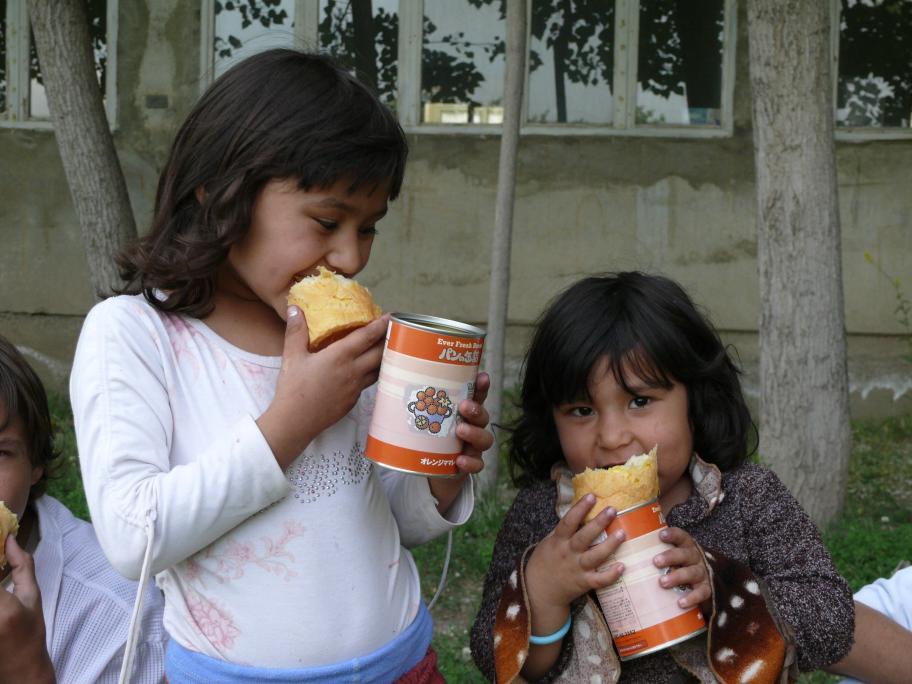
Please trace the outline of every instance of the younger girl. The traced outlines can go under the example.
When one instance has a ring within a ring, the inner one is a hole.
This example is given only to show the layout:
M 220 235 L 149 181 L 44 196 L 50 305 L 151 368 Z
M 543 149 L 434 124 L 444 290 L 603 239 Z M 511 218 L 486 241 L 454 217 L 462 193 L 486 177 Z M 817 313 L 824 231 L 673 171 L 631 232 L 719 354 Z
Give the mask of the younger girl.
M 151 231 L 122 256 L 125 294 L 107 299 L 89 312 L 78 345 L 71 381 L 71 395 L 87 500 L 101 544 L 116 569 L 133 578 L 150 567 L 165 596 L 164 625 L 172 637 L 165 670 L 169 681 L 387 681 L 436 673 L 430 643 L 431 623 L 421 599 L 417 569 L 405 546 L 420 544 L 465 521 L 474 506 L 467 474 L 482 469 L 481 452 L 492 443 L 483 402 L 489 380 L 480 376 L 474 400 L 462 401 L 457 432 L 466 442 L 458 478 L 435 480 L 378 469 L 364 459 L 363 448 L 380 361 L 387 318 L 380 319 L 315 353 L 307 352 L 307 325 L 297 307 L 287 308 L 286 297 L 291 284 L 323 267 L 351 278 L 366 266 L 378 223 L 401 188 L 407 143 L 395 118 L 368 89 L 327 59 L 290 50 L 270 50 L 238 63 L 207 90 L 179 130 L 160 181 Z
M 559 296 L 541 318 L 526 358 L 519 417 L 510 443 L 511 470 L 520 490 L 498 536 L 471 642 L 475 661 L 487 677 L 505 683 L 520 673 L 526 680 L 550 680 L 562 674 L 567 681 L 680 682 L 695 676 L 702 681 L 774 681 L 796 657 L 799 668 L 809 671 L 841 659 L 851 646 L 854 614 L 850 589 L 837 573 L 814 525 L 773 472 L 747 461 L 752 426 L 735 367 L 717 335 L 680 286 L 665 278 L 633 272 L 581 280 Z M 616 515 L 609 508 L 588 524 L 581 523 L 594 502 L 590 495 L 570 509 L 569 477 L 585 469 L 617 465 L 658 445 L 659 503 L 670 527 L 663 536 L 674 548 L 655 557 L 655 566 L 670 569 L 660 582 L 663 587 L 692 586 L 678 602 L 683 607 L 702 605 L 710 634 L 686 640 L 678 646 L 620 663 L 592 591 L 610 585 L 624 572 L 618 563 L 605 564 L 624 538 L 614 536 L 590 546 Z

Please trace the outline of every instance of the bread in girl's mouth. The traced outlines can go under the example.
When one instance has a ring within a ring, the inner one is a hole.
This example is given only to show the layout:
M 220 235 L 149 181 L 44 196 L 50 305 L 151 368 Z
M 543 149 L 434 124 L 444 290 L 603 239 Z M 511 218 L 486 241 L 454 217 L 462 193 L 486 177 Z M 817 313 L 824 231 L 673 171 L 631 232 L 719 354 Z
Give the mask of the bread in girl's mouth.
M 587 515 L 584 521 L 589 522 L 604 508 L 613 507 L 619 512 L 657 498 L 659 493 L 657 466 L 657 447 L 653 447 L 649 453 L 633 456 L 624 464 L 607 468 L 586 469 L 572 478 L 574 492 L 572 504 L 576 504 L 587 492 L 596 495 L 596 502 Z
M 288 304 L 297 306 L 302 310 L 308 326 L 310 351 L 318 351 L 356 329 L 365 325 L 378 318 L 383 310 L 374 303 L 369 291 L 355 281 L 334 273 L 319 265 L 317 275 L 307 277 L 293 285 L 288 294 Z
M 18 517 L 8 509 L 3 501 L 0 501 L 0 571 L 6 566 L 5 545 L 7 536 L 14 535 L 18 532 Z

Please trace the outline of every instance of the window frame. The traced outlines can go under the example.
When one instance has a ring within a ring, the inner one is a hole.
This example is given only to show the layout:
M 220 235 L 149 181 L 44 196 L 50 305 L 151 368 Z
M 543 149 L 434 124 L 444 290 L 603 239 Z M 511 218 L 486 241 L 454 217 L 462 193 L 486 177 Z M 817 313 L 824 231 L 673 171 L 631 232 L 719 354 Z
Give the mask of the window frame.
M 912 140 L 912 126 L 906 128 L 896 127 L 882 127 L 869 126 L 861 127 L 839 126 L 837 122 L 838 102 L 840 28 L 841 18 L 841 0 L 830 0 L 831 19 L 830 28 L 830 55 L 832 75 L 833 111 L 833 124 L 836 141 L 857 142 L 868 142 L 882 140 Z
M 30 116 L 31 101 L 29 67 L 31 33 L 26 0 L 7 0 L 6 15 L 6 109 L 0 113 L 0 128 L 43 130 L 53 130 L 53 118 L 34 118 Z M 118 119 L 116 78 L 117 68 L 118 0 L 106 0 L 106 42 L 107 48 L 105 90 L 105 110 L 110 128 L 116 131 Z
M 720 138 L 732 136 L 734 127 L 734 90 L 737 30 L 737 0 L 724 0 L 721 120 L 720 126 L 680 125 L 639 125 L 635 123 L 636 104 L 639 16 L 640 0 L 615 0 L 615 10 L 613 93 L 622 93 L 622 97 L 613 97 L 614 115 L 612 124 L 527 123 L 529 68 L 527 59 L 523 98 L 521 135 L 558 136 L 620 136 L 678 138 Z M 400 123 L 407 134 L 498 136 L 502 130 L 501 124 L 441 124 L 421 122 L 421 92 L 420 88 L 424 0 L 398 0 L 399 29 L 398 52 L 397 110 Z M 295 0 L 293 33 L 295 46 L 318 47 L 319 0 Z M 214 70 L 214 50 L 215 0 L 201 0 L 201 91 L 211 83 Z M 527 3 L 528 16 L 527 31 L 531 32 L 532 0 Z M 527 47 L 531 36 L 527 32 Z

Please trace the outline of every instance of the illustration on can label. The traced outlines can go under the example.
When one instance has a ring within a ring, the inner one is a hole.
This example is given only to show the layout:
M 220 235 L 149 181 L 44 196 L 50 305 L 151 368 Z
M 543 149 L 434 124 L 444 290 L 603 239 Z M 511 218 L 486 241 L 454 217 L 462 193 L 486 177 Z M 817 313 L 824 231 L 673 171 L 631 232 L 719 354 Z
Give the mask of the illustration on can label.
M 410 400 L 407 405 L 407 410 L 412 416 L 412 421 L 415 428 L 436 435 L 448 435 L 454 421 L 450 421 L 445 428 L 444 424 L 454 413 L 454 403 L 446 389 L 437 389 L 429 386 L 422 389 L 414 389 L 410 394 Z

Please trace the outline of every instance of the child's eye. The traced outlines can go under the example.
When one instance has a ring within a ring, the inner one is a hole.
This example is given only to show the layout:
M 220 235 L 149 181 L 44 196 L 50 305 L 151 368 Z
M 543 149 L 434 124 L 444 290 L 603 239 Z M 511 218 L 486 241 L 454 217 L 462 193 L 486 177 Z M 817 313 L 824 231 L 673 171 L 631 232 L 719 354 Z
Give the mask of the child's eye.
M 334 221 L 326 219 L 315 219 L 317 223 L 318 223 L 324 228 L 331 231 L 338 227 L 338 223 Z
M 580 417 L 587 417 L 593 415 L 593 408 L 586 406 L 578 406 L 570 409 L 569 414 L 573 416 Z
M 372 237 L 377 235 L 378 233 L 376 226 L 371 226 L 360 229 L 360 234 L 364 236 L 368 236 Z
M 651 401 L 650 397 L 640 396 L 636 396 L 631 400 L 630 405 L 631 408 L 643 408 L 647 406 Z

